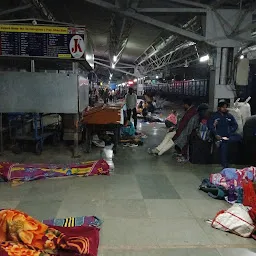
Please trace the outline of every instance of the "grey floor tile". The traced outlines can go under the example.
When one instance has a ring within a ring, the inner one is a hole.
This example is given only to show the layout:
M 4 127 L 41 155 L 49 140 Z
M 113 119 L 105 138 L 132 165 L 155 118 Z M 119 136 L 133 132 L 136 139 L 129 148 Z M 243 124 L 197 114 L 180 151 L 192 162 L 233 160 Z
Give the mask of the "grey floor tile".
M 82 197 L 77 197 L 75 195 L 73 199 L 64 199 L 61 203 L 60 207 L 58 208 L 57 217 L 60 218 L 70 217 L 89 216 L 96 216 L 100 218 L 104 217 L 103 216 L 103 201 L 101 200 L 89 200 L 85 199 Z
M 139 189 L 138 185 L 118 184 L 110 184 L 105 186 L 104 194 L 104 198 L 107 199 L 143 199 L 140 188 Z
M 137 180 L 139 184 L 142 194 L 144 199 L 180 199 L 180 196 L 171 184 L 167 178 L 166 175 L 159 174 L 157 175 L 136 175 Z
M 6 201 L 0 200 L 0 210 L 3 209 L 14 209 L 19 205 L 20 201 L 10 201 L 12 200 Z
M 219 250 L 221 256 L 255 256 L 256 254 L 256 249 L 237 248 L 230 249 L 224 248 L 222 249 L 218 249 L 218 252 Z
M 173 184 L 173 186 L 182 199 L 194 199 L 198 200 L 199 199 L 204 200 L 202 199 L 210 200 L 209 196 L 205 193 L 201 191 L 198 190 L 199 185 L 195 184 Z
M 24 197 L 25 199 L 28 192 L 29 192 L 32 186 L 32 183 L 27 183 L 21 184 L 18 186 L 11 186 L 11 184 L 9 183 L 0 183 L 0 200 L 7 201 L 19 201 L 24 199 Z
M 192 218 L 192 215 L 190 211 L 185 204 L 181 199 L 147 199 L 146 198 L 145 203 L 147 207 L 149 215 L 152 218 L 161 218 L 165 219 L 170 218 Z
M 190 248 L 189 251 L 189 256 L 220 256 L 219 251 L 218 253 L 217 249 L 203 248 L 205 249 L 197 248 Z
M 101 231 L 101 250 L 118 249 L 127 248 L 127 247 L 136 249 L 147 248 L 152 248 L 152 246 L 159 249 L 157 242 L 150 220 L 136 219 L 106 219 L 104 222 L 103 227 Z
M 106 200 L 103 204 L 103 212 L 104 218 L 147 218 L 149 217 L 146 206 L 144 200 Z
M 212 245 L 212 243 L 204 231 L 197 222 L 196 220 L 192 219 L 186 219 L 183 218 L 179 219 L 157 219 L 159 220 L 153 219 L 152 222 L 152 226 L 154 230 L 155 235 L 156 235 L 159 246 L 164 248 L 167 246 L 187 246 Z
M 16 208 L 19 210 L 20 210 L 41 221 L 42 220 L 54 218 L 56 217 L 59 207 L 60 209 L 61 201 L 55 200 L 46 200 L 46 201 L 38 199 L 39 200 L 33 201 L 22 201 L 18 204 Z
M 124 250 L 109 250 L 103 251 L 103 255 L 106 256 L 121 256 L 119 255 L 126 256 L 190 256 L 187 249 L 145 249 L 137 250 L 128 249 Z
M 173 172 L 169 170 L 169 171 L 166 172 L 166 174 L 172 184 L 185 184 L 183 185 L 190 184 L 194 184 L 198 186 L 202 183 L 201 182 L 199 178 L 193 173 L 191 171 L 187 171 Z
M 195 218 L 209 219 L 213 219 L 220 210 L 225 210 L 229 208 L 231 206 L 221 200 L 216 200 L 209 197 L 208 199 L 202 199 L 204 200 L 198 199 L 184 199 L 184 201 L 189 210 L 190 210 Z

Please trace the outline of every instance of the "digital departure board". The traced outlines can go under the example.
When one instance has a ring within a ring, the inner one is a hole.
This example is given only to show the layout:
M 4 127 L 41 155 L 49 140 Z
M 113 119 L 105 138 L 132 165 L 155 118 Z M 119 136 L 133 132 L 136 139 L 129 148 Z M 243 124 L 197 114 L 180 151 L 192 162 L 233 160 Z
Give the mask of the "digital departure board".
M 42 57 L 55 58 L 64 58 L 69 59 L 73 58 L 78 59 L 85 59 L 86 54 L 85 50 L 85 34 L 85 28 L 78 28 L 58 27 L 35 25 L 14 25 L 0 24 L 0 56 Z

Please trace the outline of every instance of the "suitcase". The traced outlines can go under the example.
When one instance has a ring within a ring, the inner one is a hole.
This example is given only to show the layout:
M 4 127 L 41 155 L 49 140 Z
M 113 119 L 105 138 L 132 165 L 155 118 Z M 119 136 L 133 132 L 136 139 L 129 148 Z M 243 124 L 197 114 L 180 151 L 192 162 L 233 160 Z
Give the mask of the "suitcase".
M 243 137 L 244 151 L 245 163 L 248 165 L 256 165 L 256 146 L 255 148 L 256 142 L 256 115 L 252 115 L 254 116 L 249 117 L 246 122 L 243 129 Z
M 244 163 L 243 142 L 233 142 L 228 145 L 228 160 L 229 164 L 243 165 Z M 213 146 L 212 159 L 212 164 L 220 164 L 220 154 L 219 149 L 214 142 Z
M 191 137 L 189 148 L 189 154 L 190 162 L 193 164 L 210 164 L 211 162 L 211 142 L 201 140 L 199 137 L 195 136 L 194 135 L 192 139 Z

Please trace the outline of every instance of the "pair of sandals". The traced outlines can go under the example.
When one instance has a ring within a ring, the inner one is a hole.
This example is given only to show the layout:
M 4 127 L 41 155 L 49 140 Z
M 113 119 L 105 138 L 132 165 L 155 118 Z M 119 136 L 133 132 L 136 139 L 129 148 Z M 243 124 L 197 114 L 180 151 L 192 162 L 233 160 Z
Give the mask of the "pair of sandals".
M 189 161 L 188 159 L 183 156 L 183 155 L 176 152 L 173 154 L 174 159 L 175 158 L 177 159 L 175 160 L 179 163 L 185 163 Z

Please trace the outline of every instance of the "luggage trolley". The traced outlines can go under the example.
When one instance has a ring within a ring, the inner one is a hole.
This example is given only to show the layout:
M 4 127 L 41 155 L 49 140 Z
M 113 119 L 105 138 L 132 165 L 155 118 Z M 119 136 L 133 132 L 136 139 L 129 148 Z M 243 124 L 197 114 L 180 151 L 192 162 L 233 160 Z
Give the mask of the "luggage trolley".
M 34 150 L 37 155 L 41 154 L 43 150 L 43 146 L 44 142 L 47 138 L 52 137 L 52 145 L 56 145 L 60 139 L 60 121 L 48 124 L 45 126 L 43 122 L 43 118 L 48 115 L 49 116 L 50 114 L 45 115 L 41 114 L 33 113 L 32 114 L 24 115 L 18 117 L 20 118 L 11 120 L 11 124 L 15 122 L 15 126 L 10 125 L 11 129 L 12 129 L 12 133 L 11 137 L 13 141 L 13 145 L 12 150 L 14 153 L 18 154 L 22 153 L 25 143 L 34 143 Z

